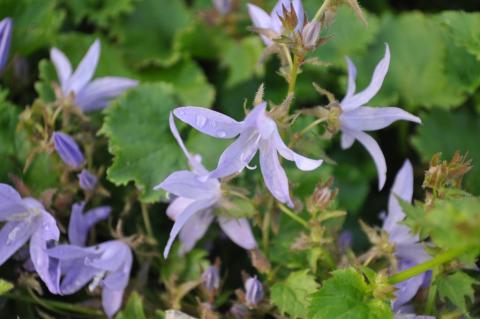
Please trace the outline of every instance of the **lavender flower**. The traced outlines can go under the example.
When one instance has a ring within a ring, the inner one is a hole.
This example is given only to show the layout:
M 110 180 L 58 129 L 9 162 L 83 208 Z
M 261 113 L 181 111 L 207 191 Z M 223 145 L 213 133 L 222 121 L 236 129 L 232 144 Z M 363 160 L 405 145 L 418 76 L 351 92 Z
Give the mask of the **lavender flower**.
M 342 133 L 341 140 L 341 145 L 343 149 L 349 149 L 356 139 L 365 147 L 372 157 L 375 163 L 377 169 L 379 181 L 379 189 L 382 189 L 385 183 L 387 167 L 384 156 L 378 144 L 372 137 L 365 133 L 365 131 L 375 131 L 386 127 L 397 120 L 405 120 L 417 123 L 422 123 L 419 118 L 397 107 L 384 107 L 376 108 L 364 105 L 370 101 L 380 89 L 388 69 L 390 60 L 390 52 L 387 44 L 384 58 L 377 64 L 370 83 L 366 89 L 355 94 L 355 89 L 356 69 L 351 60 L 347 58 L 349 78 L 348 83 L 347 94 L 340 103 L 342 113 L 339 118 Z
M 218 289 L 220 286 L 220 277 L 218 269 L 216 266 L 210 266 L 203 272 L 202 277 L 203 284 L 208 291 L 211 292 Z
M 60 285 L 60 290 L 61 294 L 72 294 L 78 291 L 90 281 L 89 290 L 93 291 L 99 284 L 102 288 L 102 305 L 106 314 L 110 319 L 119 310 L 122 302 L 124 290 L 128 284 L 133 258 L 132 253 L 128 245 L 119 240 L 112 240 L 101 244 L 89 247 L 82 247 L 74 245 L 59 245 L 48 250 L 48 254 L 52 257 L 57 258 L 61 263 L 61 269 L 63 276 Z
M 50 292 L 55 294 L 59 292 L 59 288 L 60 270 L 58 260 L 49 257 L 47 253 L 47 249 L 53 242 L 58 241 L 60 234 L 54 218 L 45 209 L 40 202 L 32 198 L 21 198 L 20 194 L 14 189 L 8 185 L 4 184 L 0 184 L 0 221 L 6 222 L 0 232 L 0 266 L 6 261 L 28 241 L 30 240 L 29 253 L 34 269 L 45 283 Z
M 251 277 L 245 282 L 245 286 L 246 296 L 245 294 L 246 301 L 249 306 L 254 306 L 258 304 L 263 300 L 264 296 L 263 286 L 256 276 L 252 277 Z
M 12 26 L 12 19 L 8 17 L 7 17 L 0 21 L 0 70 L 1 72 L 4 68 L 7 62 L 10 46 L 11 42 Z
M 103 206 L 92 209 L 84 213 L 85 203 L 84 202 L 80 203 L 77 203 L 73 205 L 69 223 L 68 234 L 69 242 L 74 245 L 80 246 L 84 246 L 86 242 L 88 232 L 98 222 L 107 218 L 111 212 L 111 208 L 107 206 Z
M 90 191 L 94 189 L 97 183 L 97 177 L 84 168 L 77 176 L 79 180 L 79 184 L 82 189 L 86 191 Z
M 178 171 L 171 174 L 161 183 L 154 188 L 157 189 L 162 189 L 177 196 L 170 204 L 167 210 L 167 215 L 175 221 L 174 225 L 170 233 L 169 240 L 164 250 L 164 257 L 167 258 L 171 247 L 178 234 L 182 243 L 182 253 L 190 251 L 198 240 L 203 236 L 214 219 L 213 210 L 219 203 L 222 197 L 220 190 L 220 182 L 215 178 L 210 178 L 207 171 L 203 166 L 199 158 L 191 155 L 186 148 L 175 126 L 172 114 L 170 114 L 170 127 L 171 131 L 188 160 L 193 171 Z M 245 218 L 236 219 L 223 216 L 218 216 L 218 221 L 220 226 L 230 239 L 243 248 L 249 250 L 256 248 L 257 245 L 248 222 Z
M 270 14 L 257 6 L 249 3 L 248 6 L 248 11 L 251 19 L 255 27 L 265 32 L 270 33 L 272 38 L 277 38 L 281 36 L 284 30 L 281 18 L 284 18 L 283 8 L 290 10 L 292 3 L 297 19 L 297 24 L 295 27 L 295 32 L 301 32 L 304 25 L 305 15 L 301 0 L 279 0 Z M 270 46 L 273 42 L 270 38 L 263 34 L 262 33 L 261 37 L 266 46 Z
M 417 264 L 424 262 L 430 258 L 419 241 L 418 236 L 412 234 L 409 228 L 401 223 L 405 217 L 405 213 L 403 212 L 396 196 L 406 201 L 411 202 L 413 194 L 413 169 L 411 163 L 407 160 L 398 173 L 395 179 L 388 202 L 388 213 L 384 221 L 383 228 L 389 235 L 390 241 L 395 244 L 395 255 L 399 264 L 399 271 L 407 269 Z M 427 273 L 424 273 L 397 284 L 396 299 L 393 304 L 394 310 L 397 310 L 413 298 L 427 277 Z
M 81 61 L 74 73 L 68 59 L 63 52 L 56 48 L 52 48 L 50 52 L 50 57 L 55 66 L 60 83 L 63 95 L 67 97 L 70 93 L 74 93 L 76 105 L 84 111 L 91 111 L 104 108 L 110 100 L 116 97 L 128 89 L 137 85 L 138 81 L 132 80 L 127 78 L 107 76 L 91 81 L 98 63 L 100 52 L 100 41 L 97 39 L 90 47 L 88 51 Z
M 304 171 L 314 170 L 322 164 L 322 160 L 313 160 L 300 155 L 288 148 L 281 138 L 275 121 L 269 117 L 266 111 L 266 102 L 262 102 L 253 109 L 241 123 L 227 116 L 211 110 L 199 107 L 181 107 L 174 110 L 175 116 L 202 132 L 211 136 L 219 138 L 232 138 L 239 135 L 236 141 L 231 144 L 221 155 L 217 168 L 208 175 L 209 178 L 220 178 L 240 172 L 250 164 L 258 149 L 260 154 L 260 166 L 266 186 L 276 199 L 293 207 L 293 203 L 290 197 L 287 176 L 279 161 L 278 153 L 287 160 L 294 161 L 297 167 Z
M 75 169 L 81 167 L 84 163 L 85 159 L 83 154 L 78 145 L 72 137 L 64 133 L 60 132 L 54 132 L 53 139 L 54 145 L 58 155 L 60 156 L 64 163 Z

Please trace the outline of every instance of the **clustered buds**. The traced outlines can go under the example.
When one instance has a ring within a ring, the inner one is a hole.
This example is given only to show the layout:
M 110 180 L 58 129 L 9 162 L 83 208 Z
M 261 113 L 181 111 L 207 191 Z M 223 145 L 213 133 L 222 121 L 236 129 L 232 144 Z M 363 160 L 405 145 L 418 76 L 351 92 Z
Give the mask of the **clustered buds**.
M 445 187 L 460 188 L 464 175 L 472 169 L 471 160 L 467 160 L 467 155 L 463 156 L 458 152 L 456 152 L 450 161 L 441 160 L 441 153 L 438 153 L 433 156 L 430 162 L 430 167 L 426 172 L 425 179 L 423 183 L 423 187 L 438 191 Z

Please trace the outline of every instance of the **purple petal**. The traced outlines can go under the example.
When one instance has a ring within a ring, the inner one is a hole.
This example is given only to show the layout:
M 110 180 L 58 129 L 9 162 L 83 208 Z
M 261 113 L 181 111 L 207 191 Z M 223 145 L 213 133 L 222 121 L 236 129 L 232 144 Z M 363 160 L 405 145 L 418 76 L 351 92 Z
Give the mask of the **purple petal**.
M 56 149 L 57 153 L 66 164 L 73 168 L 78 168 L 83 165 L 84 161 L 85 161 L 84 156 L 78 145 L 73 138 L 68 135 L 61 132 L 54 132 L 53 137 L 54 144 Z
M 265 29 L 269 29 L 272 27 L 270 15 L 262 9 L 255 5 L 248 3 L 247 6 L 249 15 L 253 23 L 253 24 L 256 28 Z M 272 44 L 272 40 L 265 36 L 266 35 L 261 35 L 261 37 L 266 46 L 268 46 Z
M 273 138 L 274 140 L 275 146 L 280 155 L 286 159 L 295 162 L 296 166 L 301 170 L 306 171 L 310 171 L 315 169 L 319 167 L 323 162 L 323 160 L 316 160 L 310 159 L 299 154 L 287 147 L 281 138 L 278 130 L 275 130 Z
M 252 305 L 256 305 L 261 302 L 264 297 L 264 293 L 262 284 L 261 283 L 257 278 L 256 276 L 248 279 L 245 283 L 245 298 L 247 302 L 247 304 Z
M 122 263 L 120 267 L 114 272 L 108 274 L 103 281 L 103 285 L 104 289 L 106 288 L 116 290 L 122 290 L 126 288 L 128 284 L 132 264 L 133 260 L 133 256 L 130 247 L 124 243 L 120 242 L 119 243 L 123 244 Z
M 407 262 L 413 264 L 419 264 L 431 259 L 431 256 L 426 252 L 423 243 L 413 243 L 397 244 L 395 248 L 395 255 L 399 260 Z
M 120 95 L 127 90 L 138 85 L 138 81 L 126 78 L 109 76 L 111 77 L 107 77 L 99 78 L 87 84 L 84 88 L 80 90 L 76 96 L 76 104 L 85 111 L 91 111 L 101 109 L 107 105 L 109 101 Z
M 13 215 L 21 213 L 26 213 L 28 209 L 24 204 L 22 199 L 17 191 L 12 187 L 6 184 L 0 184 L 0 221 L 6 221 Z
M 77 176 L 79 180 L 79 184 L 82 189 L 86 191 L 90 191 L 94 189 L 96 185 L 98 180 L 97 177 L 84 168 Z
M 64 95 L 68 95 L 68 89 L 66 86 L 69 79 L 72 73 L 72 68 L 70 62 L 63 52 L 56 48 L 52 48 L 50 51 L 50 58 L 53 63 L 55 67 L 58 78 Z
M 281 166 L 275 146 L 272 141 L 266 141 L 262 140 L 260 144 L 260 164 L 261 170 L 265 184 L 275 198 L 282 203 L 287 203 L 288 207 L 293 207 L 293 203 L 290 197 L 289 190 L 288 179 L 284 170 Z
M 228 218 L 220 216 L 218 220 L 220 226 L 230 239 L 239 246 L 247 250 L 251 250 L 256 248 L 257 244 L 252 232 L 249 222 L 244 218 L 238 219 Z
M 388 44 L 385 44 L 385 56 L 380 61 L 377 65 L 374 72 L 370 83 L 366 89 L 352 96 L 343 99 L 341 103 L 342 110 L 345 111 L 351 110 L 361 106 L 368 102 L 374 97 L 381 87 L 388 70 L 390 61 L 390 52 Z
M 185 224 L 181 230 L 179 234 L 179 238 L 182 244 L 181 251 L 182 253 L 186 253 L 190 251 L 195 246 L 196 242 L 202 238 L 208 229 L 214 218 L 211 209 L 207 209 L 202 211 L 197 214 L 193 214 Z
M 396 298 L 393 303 L 393 307 L 394 311 L 411 300 L 415 296 L 423 282 L 424 274 L 421 274 L 416 276 L 402 282 L 396 285 L 397 290 L 395 293 Z M 399 266 L 399 271 L 405 270 L 415 265 L 416 264 L 410 263 L 401 263 L 400 268 Z
M 205 134 L 218 138 L 226 139 L 235 137 L 242 131 L 242 123 L 238 122 L 230 117 L 218 112 L 202 107 L 191 107 L 182 107 L 176 108 L 173 112 L 176 117 L 186 123 Z
M 356 87 L 356 79 L 357 71 L 355 66 L 351 59 L 348 57 L 346 57 L 346 61 L 348 66 L 348 79 L 347 92 L 344 98 L 344 100 L 350 97 L 355 93 Z
M 100 41 L 97 39 L 90 47 L 73 74 L 69 79 L 66 85 L 67 91 L 72 91 L 78 93 L 83 89 L 92 78 L 95 72 L 98 62 L 100 54 Z
M 253 109 L 249 111 L 243 122 L 243 126 L 244 132 L 248 128 L 253 128 L 257 130 L 262 130 L 266 120 L 273 123 L 276 126 L 275 122 L 269 118 L 266 114 L 267 102 L 262 102 L 254 107 Z M 267 131 L 271 131 L 272 124 L 269 124 L 270 129 L 267 129 Z
M 177 217 L 169 235 L 169 239 L 163 253 L 165 259 L 167 258 L 172 245 L 175 239 L 181 230 L 193 215 L 198 213 L 212 206 L 215 202 L 211 200 L 199 200 L 192 203 Z
M 33 222 L 29 221 L 14 221 L 5 223 L 0 232 L 0 266 L 7 260 L 18 250 L 26 243 L 32 234 L 35 226 Z
M 351 135 L 346 134 L 342 132 L 341 135 L 341 145 L 342 149 L 346 149 L 350 148 L 353 144 L 355 140 Z
M 129 258 L 129 254 L 131 254 L 129 247 L 124 243 L 120 241 L 116 240 L 112 240 L 98 245 L 98 251 L 100 251 L 100 255 L 87 257 L 85 260 L 85 265 L 97 268 L 97 269 L 107 271 L 117 271 L 123 264 L 125 260 Z M 90 247 L 91 249 L 95 247 Z
M 371 107 L 365 106 L 354 109 L 354 110 L 345 112 L 340 115 L 341 124 L 353 130 L 370 131 L 378 130 L 387 127 L 392 123 L 399 120 L 404 120 L 417 123 L 421 123 L 421 119 L 399 108 L 393 107 Z
M 85 266 L 83 259 L 77 259 L 72 261 L 61 261 L 62 269 L 64 268 L 66 269 L 61 272 L 65 274 L 62 279 L 60 287 L 60 291 L 62 295 L 67 295 L 72 294 L 77 292 L 88 283 L 93 280 L 95 276 L 99 273 L 99 270 L 93 267 Z
M 107 206 L 98 207 L 94 209 L 90 210 L 84 214 L 83 212 L 85 204 L 83 203 L 77 203 L 73 205 L 69 223 L 68 234 L 69 242 L 74 245 L 80 246 L 84 246 L 86 242 L 87 236 L 90 229 L 98 222 L 107 218 L 111 212 L 111 208 Z
M 84 258 L 88 256 L 94 255 L 96 249 L 88 248 L 83 247 L 74 245 L 66 244 L 57 245 L 47 250 L 48 256 L 59 259 L 63 261 L 70 261 L 81 258 Z M 98 254 L 101 252 L 99 250 Z
M 177 196 L 195 199 L 202 199 L 216 197 L 219 195 L 220 189 L 220 185 L 218 181 L 214 179 L 205 179 L 189 171 L 176 171 L 168 176 L 165 180 L 154 188 L 155 190 L 162 189 Z
M 349 135 L 353 138 L 357 140 L 365 147 L 372 157 L 374 161 L 377 170 L 379 183 L 379 191 L 383 188 L 386 178 L 386 172 L 387 170 L 385 158 L 378 144 L 372 137 L 365 133 L 361 131 L 355 131 L 347 129 L 342 127 L 343 134 Z
M 104 311 L 108 318 L 112 318 L 120 308 L 122 303 L 123 298 L 124 290 L 114 290 L 106 288 L 103 288 L 102 293 L 102 303 Z
M 12 26 L 13 23 L 11 18 L 7 17 L 0 21 L 0 71 L 2 71 L 7 63 L 10 46 L 11 42 Z

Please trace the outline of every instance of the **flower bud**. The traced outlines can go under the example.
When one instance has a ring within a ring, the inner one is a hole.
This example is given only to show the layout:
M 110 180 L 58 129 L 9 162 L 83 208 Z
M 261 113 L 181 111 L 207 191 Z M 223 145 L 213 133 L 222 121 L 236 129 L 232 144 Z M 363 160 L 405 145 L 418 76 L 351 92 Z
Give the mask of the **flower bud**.
M 311 50 L 317 47 L 320 37 L 321 24 L 316 21 L 312 21 L 305 25 L 305 26 L 302 31 L 302 39 L 303 47 L 309 50 Z
M 339 250 L 343 253 L 344 252 L 351 247 L 352 241 L 353 235 L 352 237 L 352 232 L 348 230 L 345 230 L 341 232 L 339 237 L 338 240 L 338 246 Z
M 335 198 L 338 192 L 338 189 L 332 189 L 331 187 L 333 183 L 333 179 L 329 178 L 325 183 L 319 183 L 312 194 L 307 203 L 307 208 L 309 212 L 314 213 L 326 209 L 331 203 Z
M 251 277 L 245 282 L 246 298 L 247 305 L 254 306 L 261 302 L 264 296 L 263 286 L 256 276 L 252 277 Z
M 12 30 L 12 19 L 8 17 L 0 21 L 0 71 L 2 71 L 6 64 L 10 47 Z
M 54 132 L 53 136 L 53 140 L 55 148 L 57 153 L 66 164 L 73 168 L 78 168 L 83 165 L 84 161 L 85 161 L 84 156 L 78 145 L 72 137 L 68 135 L 61 132 Z
M 243 305 L 238 303 L 234 303 L 231 308 L 230 311 L 234 318 L 238 319 L 242 319 L 247 317 L 249 313 L 248 308 Z
M 94 189 L 97 183 L 97 177 L 85 169 L 83 169 L 80 174 L 77 175 L 77 176 L 79 180 L 79 184 L 82 189 L 86 191 L 90 191 Z
M 213 266 L 209 266 L 203 273 L 202 275 L 202 279 L 204 287 L 208 290 L 209 293 L 213 292 L 213 291 L 218 289 L 220 285 L 220 277 L 219 272 L 217 267 Z

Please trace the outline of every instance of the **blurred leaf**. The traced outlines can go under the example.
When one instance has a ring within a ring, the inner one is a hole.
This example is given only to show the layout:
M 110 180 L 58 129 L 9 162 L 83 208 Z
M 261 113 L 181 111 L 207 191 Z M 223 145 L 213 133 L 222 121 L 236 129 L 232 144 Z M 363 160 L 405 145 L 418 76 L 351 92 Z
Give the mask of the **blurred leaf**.
M 160 266 L 160 274 L 163 281 L 179 280 L 179 282 L 185 282 L 199 279 L 204 269 L 206 269 L 209 264 L 206 251 L 201 249 L 194 249 L 182 256 L 177 249 L 179 245 L 176 243 L 174 250 L 169 254 L 169 258 L 163 263 Z
M 55 93 L 52 87 L 52 83 L 58 81 L 55 69 L 52 63 L 49 60 L 43 59 L 39 62 L 38 68 L 39 70 L 39 79 L 34 85 L 35 90 L 38 94 L 39 98 L 46 102 L 53 102 L 55 99 Z
M 438 152 L 442 152 L 444 158 L 450 158 L 457 150 L 464 154 L 468 152 L 468 157 L 473 160 L 473 168 L 466 176 L 464 185 L 466 190 L 472 193 L 476 194 L 480 193 L 480 155 L 480 150 L 477 140 L 473 136 L 480 136 L 480 121 L 478 116 L 464 112 L 458 112 L 454 113 L 442 111 L 435 111 L 422 117 L 423 125 L 419 126 L 417 134 L 413 137 L 413 144 L 421 156 L 424 162 L 428 162 L 433 155 Z
M 57 9 L 57 1 L 53 0 L 49 1 L 29 0 L 2 0 L 0 3 L 0 17 L 10 16 L 13 20 L 13 35 L 11 52 L 18 53 L 24 55 L 28 55 L 42 48 L 48 47 L 55 38 L 61 26 L 65 16 L 64 11 Z
M 311 304 L 309 310 L 309 319 L 324 319 L 337 318 L 362 319 L 366 318 L 375 319 L 384 319 L 393 318 L 393 314 L 389 303 L 374 298 L 372 294 L 372 290 L 367 284 L 362 274 L 358 273 L 352 268 L 337 270 L 332 273 L 332 278 L 325 281 L 319 291 L 312 295 Z
M 221 54 L 226 43 L 231 41 L 229 37 L 224 33 L 223 29 L 211 26 L 207 26 L 205 23 L 195 22 L 179 32 L 175 41 L 176 48 L 177 50 L 194 58 L 209 59 L 218 59 Z M 208 46 L 204 44 L 208 42 Z
M 278 307 L 282 314 L 288 314 L 290 318 L 306 318 L 309 304 L 308 300 L 309 296 L 317 290 L 318 286 L 313 276 L 307 272 L 308 270 L 292 272 L 284 282 L 279 282 L 272 286 L 271 291 L 271 302 Z
M 0 180 L 4 182 L 8 180 L 8 173 L 12 173 L 16 171 L 16 147 L 15 143 L 16 129 L 19 114 L 19 110 L 11 103 L 7 99 L 8 91 L 0 91 L 0 156 L 1 160 L 0 171 Z
M 59 180 L 61 172 L 55 164 L 55 162 L 51 160 L 51 154 L 40 153 L 42 154 L 37 155 L 30 166 L 28 170 L 24 176 L 24 181 L 29 188 L 33 193 L 33 195 L 38 196 L 44 191 L 50 188 L 54 188 L 58 187 Z M 22 159 L 21 164 L 25 163 L 25 159 Z M 16 143 L 22 143 L 21 141 Z M 17 141 L 19 140 L 17 137 Z
M 444 301 L 447 299 L 449 300 L 462 311 L 463 314 L 467 314 L 468 312 L 466 304 L 465 299 L 468 299 L 472 302 L 474 302 L 474 290 L 472 286 L 475 284 L 478 285 L 480 282 L 463 272 L 459 271 L 451 275 L 445 276 L 440 276 L 436 278 L 435 283 L 437 285 L 440 298 Z
M 143 307 L 142 300 L 140 296 L 137 292 L 134 291 L 130 296 L 128 302 L 125 306 L 122 311 L 121 311 L 116 315 L 116 319 L 145 319 L 146 317 L 144 313 Z
M 12 283 L 9 282 L 2 279 L 0 279 L 0 295 L 1 295 L 8 292 L 9 291 L 14 287 Z
M 115 19 L 124 14 L 130 13 L 134 8 L 135 3 L 138 0 L 87 0 L 77 1 L 63 0 L 62 2 L 71 12 L 75 23 L 78 24 L 84 19 L 85 19 L 101 27 L 106 28 Z
M 133 181 L 141 193 L 141 199 L 146 202 L 153 202 L 159 199 L 160 191 L 154 191 L 153 187 L 159 183 L 173 171 L 180 168 L 185 161 L 184 157 L 169 130 L 168 125 L 169 113 L 177 104 L 172 87 L 164 83 L 142 85 L 128 92 L 111 105 L 105 112 L 106 116 L 104 124 L 100 132 L 109 138 L 109 151 L 114 156 L 113 163 L 108 169 L 107 174 L 109 180 L 118 185 L 123 185 Z
M 451 34 L 456 44 L 465 48 L 472 54 L 476 56 L 480 61 L 480 13 L 477 12 L 469 13 L 458 11 L 451 11 L 447 12 L 443 12 L 440 16 L 442 22 Z

